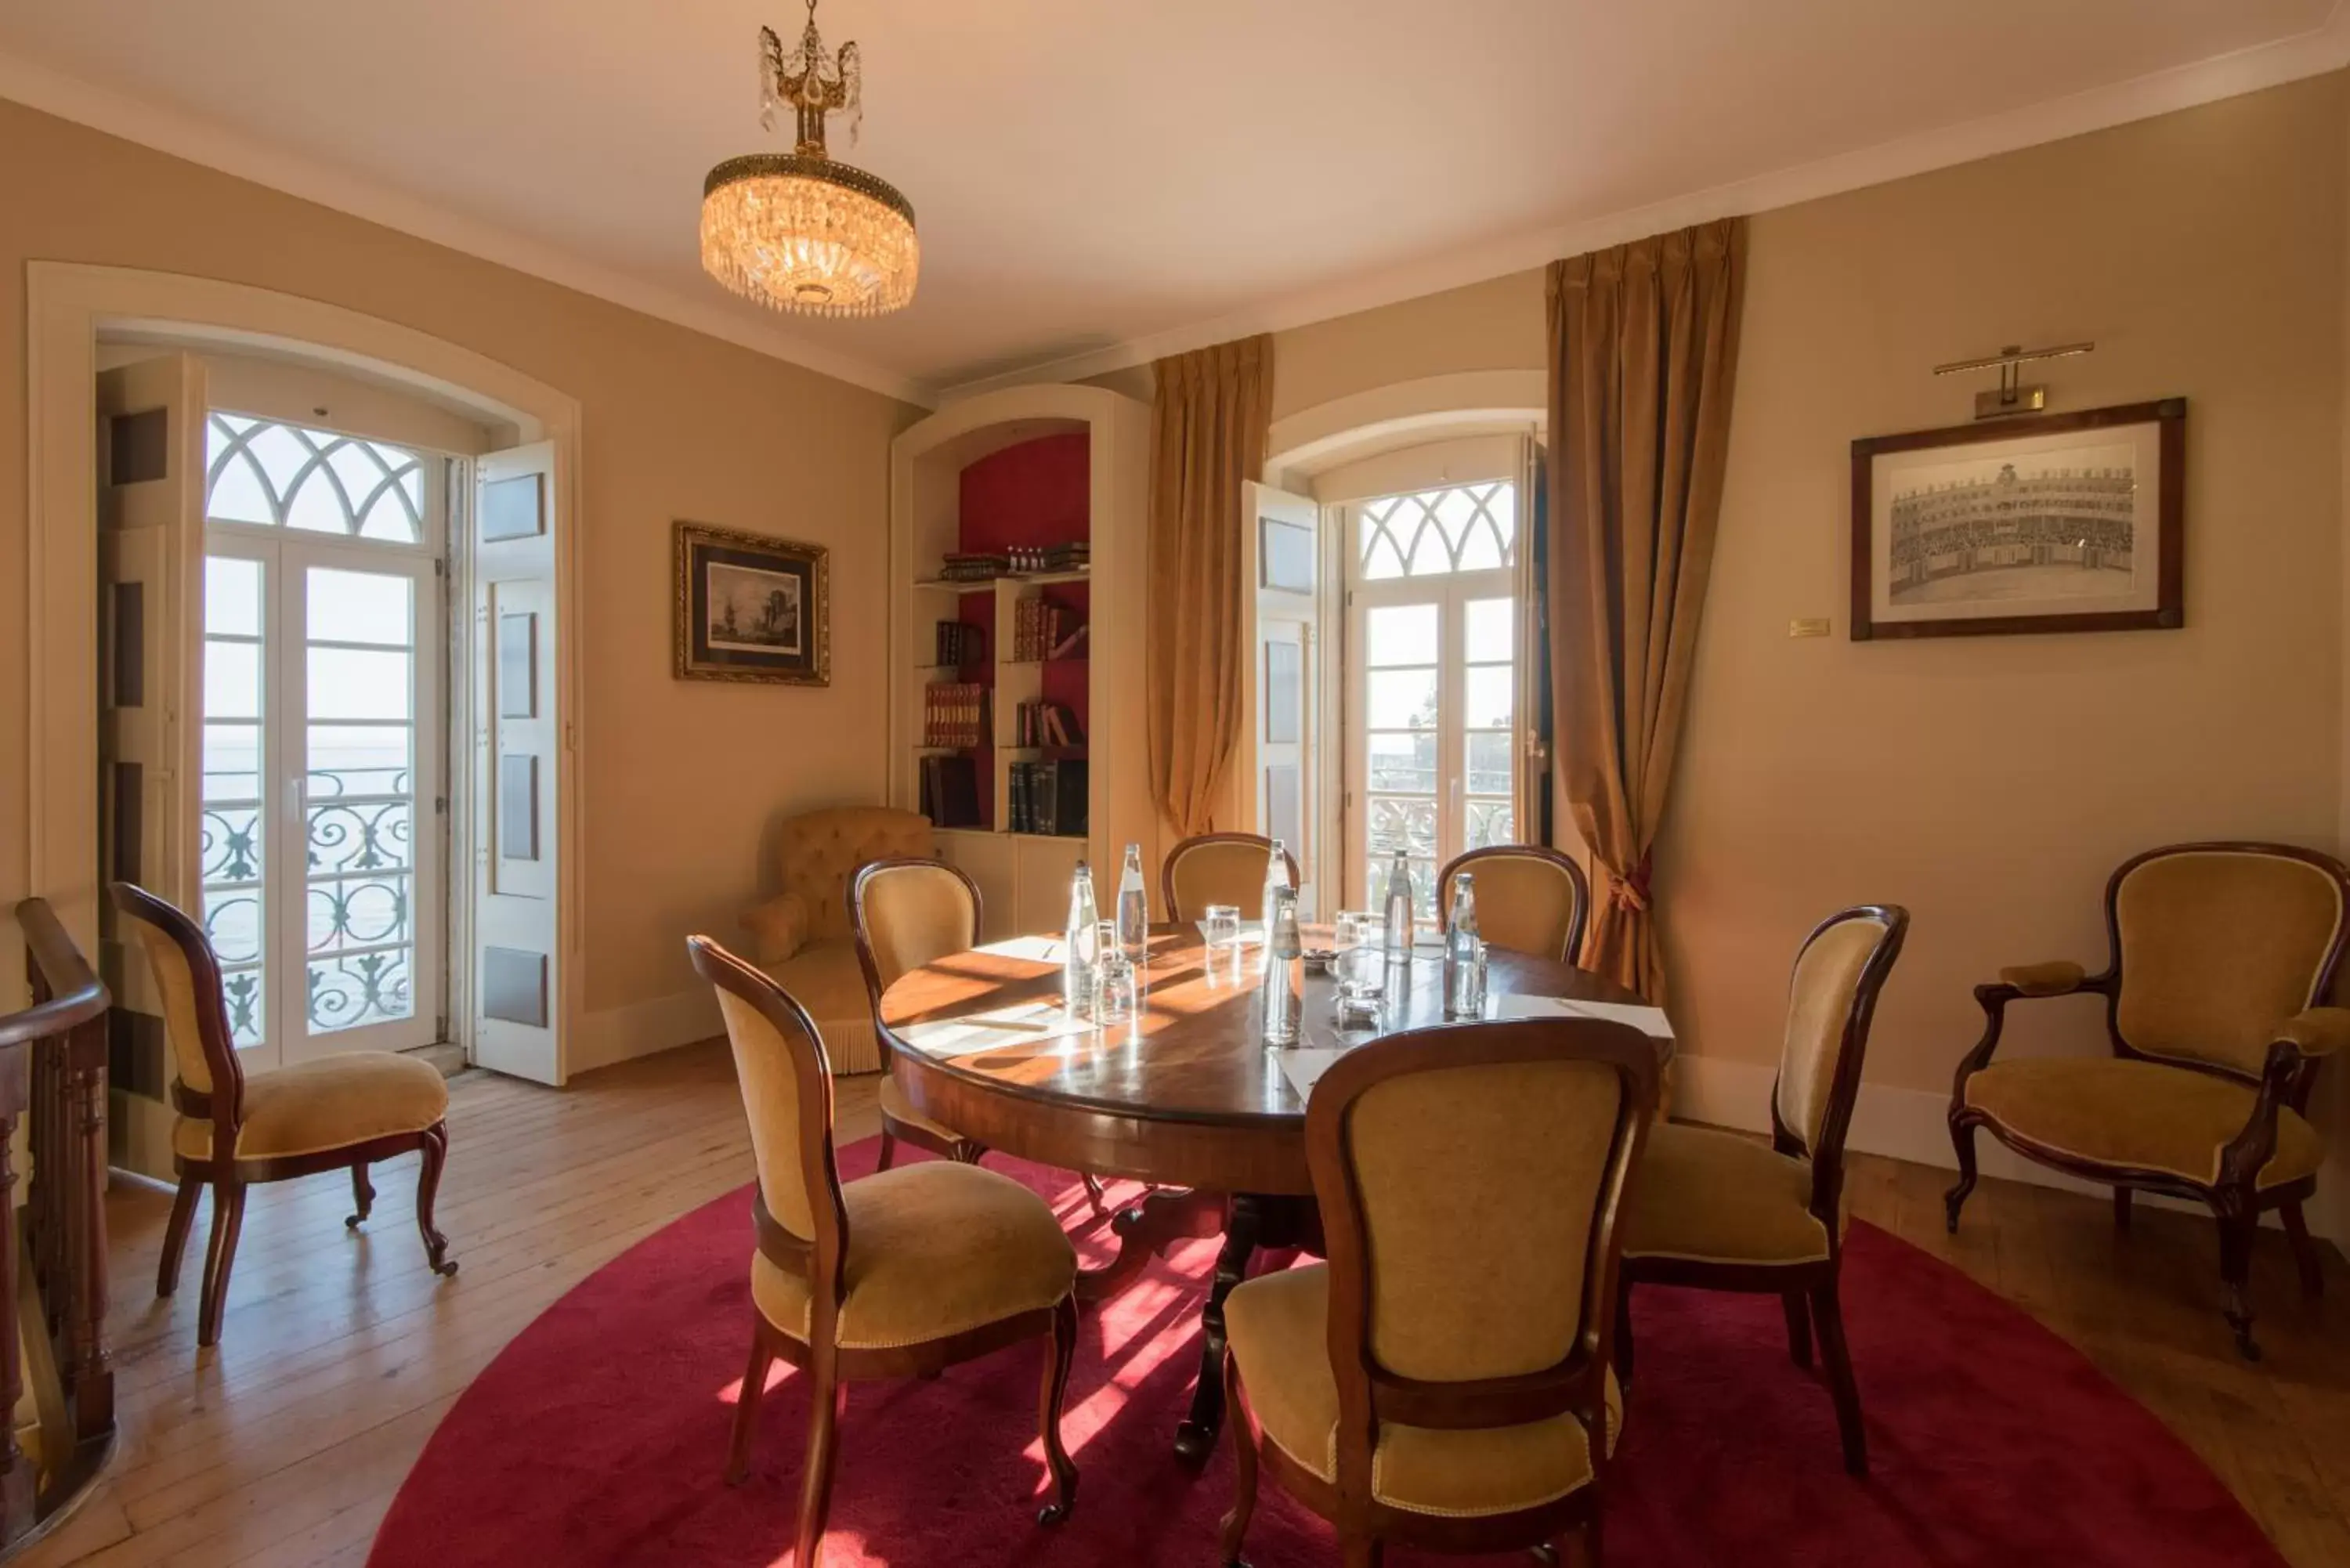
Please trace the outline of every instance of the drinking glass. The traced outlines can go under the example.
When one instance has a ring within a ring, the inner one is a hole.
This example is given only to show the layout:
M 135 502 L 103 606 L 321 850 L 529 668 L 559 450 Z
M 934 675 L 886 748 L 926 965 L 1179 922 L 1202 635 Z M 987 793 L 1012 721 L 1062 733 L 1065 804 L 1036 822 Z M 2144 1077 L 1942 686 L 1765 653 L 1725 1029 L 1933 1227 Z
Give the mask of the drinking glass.
M 1132 1020 L 1139 1012 L 1139 989 L 1137 965 L 1116 945 L 1105 949 L 1097 963 L 1095 1023 L 1105 1027 Z
M 1240 940 L 1240 914 L 1238 906 L 1227 904 L 1211 904 L 1204 909 L 1203 927 L 1206 944 L 1211 950 L 1235 947 Z
M 1341 909 L 1336 916 L 1334 925 L 1334 945 L 1343 950 L 1367 943 L 1376 944 L 1379 935 L 1379 918 L 1371 911 Z

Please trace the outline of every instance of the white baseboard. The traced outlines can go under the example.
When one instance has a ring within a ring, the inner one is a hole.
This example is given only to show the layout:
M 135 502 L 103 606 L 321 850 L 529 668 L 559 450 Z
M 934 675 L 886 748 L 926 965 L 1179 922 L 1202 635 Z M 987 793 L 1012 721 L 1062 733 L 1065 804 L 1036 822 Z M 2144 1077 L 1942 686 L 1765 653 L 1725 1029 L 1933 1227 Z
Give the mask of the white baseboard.
M 571 1044 L 567 1070 L 572 1075 L 721 1035 L 724 1026 L 712 987 L 702 985 L 686 991 L 584 1016 Z
M 1956 1158 L 1948 1130 L 1949 1095 L 1864 1082 L 1846 1141 L 1851 1150 L 1955 1171 Z M 1770 1097 L 1776 1073 L 1772 1065 L 1686 1054 L 1674 1061 L 1674 1117 L 1745 1131 L 1770 1131 Z M 2101 1197 L 2111 1190 L 2023 1159 L 1985 1134 L 1977 1137 L 1979 1174 Z M 2319 1193 L 2307 1208 L 2312 1231 L 2342 1242 L 2331 1168 L 2321 1174 Z M 2199 1205 L 2156 1195 L 2141 1194 L 2138 1202 L 2203 1214 Z M 2273 1212 L 2265 1219 L 2272 1226 L 2278 1222 Z

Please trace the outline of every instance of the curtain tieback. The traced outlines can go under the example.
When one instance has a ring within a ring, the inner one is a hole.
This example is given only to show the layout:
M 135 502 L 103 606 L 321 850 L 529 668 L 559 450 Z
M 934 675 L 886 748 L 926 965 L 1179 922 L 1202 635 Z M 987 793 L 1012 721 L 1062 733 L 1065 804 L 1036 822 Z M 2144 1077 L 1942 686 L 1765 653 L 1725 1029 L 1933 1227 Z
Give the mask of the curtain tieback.
M 1650 908 L 1651 857 L 1645 853 L 1628 874 L 1618 873 L 1609 867 L 1611 899 L 1617 907 L 1636 913 L 1646 913 Z

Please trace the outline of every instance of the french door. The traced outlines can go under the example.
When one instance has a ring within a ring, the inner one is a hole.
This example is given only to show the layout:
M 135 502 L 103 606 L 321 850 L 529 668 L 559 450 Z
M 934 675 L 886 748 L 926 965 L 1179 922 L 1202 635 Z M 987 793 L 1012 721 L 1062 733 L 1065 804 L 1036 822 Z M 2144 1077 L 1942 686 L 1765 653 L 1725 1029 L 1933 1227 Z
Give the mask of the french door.
M 1349 739 L 1347 812 L 1351 897 L 1375 905 L 1395 851 L 1407 854 L 1420 917 L 1435 918 L 1436 877 L 1443 863 L 1469 849 L 1518 841 L 1514 800 L 1518 711 L 1514 485 L 1497 481 L 1391 497 L 1347 508 L 1354 523 L 1355 568 L 1348 594 Z
M 220 959 L 233 1039 L 256 1069 L 293 1064 L 347 1049 L 410 1049 L 439 1039 L 445 906 L 442 802 L 445 622 L 434 554 L 440 485 L 425 485 L 414 454 L 376 446 L 370 454 L 413 503 L 412 527 L 363 531 L 359 508 L 343 538 L 322 537 L 300 522 L 222 518 L 217 462 L 203 580 L 202 868 L 204 923 Z M 298 432 L 330 453 L 360 444 L 320 432 Z

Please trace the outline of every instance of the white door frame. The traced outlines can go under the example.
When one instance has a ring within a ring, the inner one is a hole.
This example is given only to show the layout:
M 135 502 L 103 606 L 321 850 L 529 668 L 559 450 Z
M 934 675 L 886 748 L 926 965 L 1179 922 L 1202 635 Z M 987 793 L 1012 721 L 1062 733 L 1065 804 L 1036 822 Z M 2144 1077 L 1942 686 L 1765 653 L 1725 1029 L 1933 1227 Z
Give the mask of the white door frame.
M 235 348 L 366 375 L 555 448 L 557 482 L 549 523 L 555 535 L 558 628 L 553 675 L 566 722 L 554 828 L 558 848 L 556 988 L 550 1001 L 560 1062 L 580 1014 L 584 821 L 579 775 L 578 574 L 581 411 L 577 399 L 472 350 L 399 324 L 333 305 L 250 286 L 148 270 L 38 261 L 27 264 L 27 670 L 28 888 L 13 893 L 45 897 L 84 951 L 98 950 L 98 711 L 88 694 L 97 691 L 97 524 L 95 380 L 99 334 L 136 334 L 147 341 Z M 470 1020 L 452 1008 L 452 1033 L 470 1033 Z

